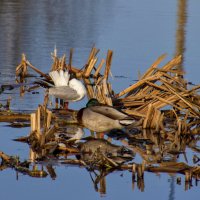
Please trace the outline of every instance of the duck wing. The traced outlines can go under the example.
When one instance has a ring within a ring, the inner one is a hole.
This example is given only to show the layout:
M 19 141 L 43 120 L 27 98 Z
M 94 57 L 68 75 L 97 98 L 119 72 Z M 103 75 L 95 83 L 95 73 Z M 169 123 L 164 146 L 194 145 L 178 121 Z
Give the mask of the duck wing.
M 80 98 L 80 97 L 75 90 L 71 88 L 68 86 L 62 86 L 58 87 L 55 87 L 49 88 L 49 94 L 55 96 L 57 98 L 58 98 L 68 101 L 75 101 Z
M 112 107 L 106 106 L 92 106 L 88 108 L 92 110 L 92 111 L 103 115 L 114 120 L 118 120 L 127 119 L 127 120 L 129 119 L 133 119 L 133 118 L 122 112 Z

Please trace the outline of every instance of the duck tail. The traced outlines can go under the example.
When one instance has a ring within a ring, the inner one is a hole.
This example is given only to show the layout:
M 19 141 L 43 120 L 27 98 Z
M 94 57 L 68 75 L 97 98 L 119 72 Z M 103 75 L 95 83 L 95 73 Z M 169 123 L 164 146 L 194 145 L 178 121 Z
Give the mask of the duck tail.
M 52 79 L 54 83 L 54 84 L 56 87 L 61 86 L 68 86 L 70 76 L 68 71 L 65 71 L 65 72 L 62 70 L 58 71 L 51 71 L 49 74 L 49 75 Z
M 70 80 L 69 83 L 69 87 L 75 90 L 79 96 L 80 97 L 76 100 L 81 100 L 86 94 L 87 93 L 85 87 L 82 82 L 74 78 Z
M 133 119 L 121 119 L 123 120 L 119 120 L 119 122 L 121 125 L 126 126 L 130 125 L 136 121 Z

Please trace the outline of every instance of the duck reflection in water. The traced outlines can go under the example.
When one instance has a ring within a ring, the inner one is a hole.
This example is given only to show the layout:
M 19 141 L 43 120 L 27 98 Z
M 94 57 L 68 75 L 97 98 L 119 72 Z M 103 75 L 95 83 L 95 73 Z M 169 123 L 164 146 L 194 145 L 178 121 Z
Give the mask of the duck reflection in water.
M 86 165 L 86 169 L 89 171 L 91 179 L 94 185 L 94 189 L 102 195 L 106 194 L 106 176 L 111 173 L 117 169 L 123 164 L 130 161 L 135 157 L 135 153 L 131 150 L 125 147 L 126 146 L 121 146 L 115 145 L 111 143 L 104 139 L 97 139 L 93 138 L 83 143 L 80 143 L 78 147 L 80 152 L 80 154 L 76 157 L 79 159 L 83 161 Z
M 106 166 L 115 167 L 117 167 L 126 162 L 130 161 L 134 158 L 135 154 L 132 150 L 129 149 L 124 146 L 121 146 L 115 145 L 111 143 L 104 139 L 97 139 L 93 138 L 83 143 L 80 143 L 78 147 L 80 154 L 77 158 L 83 160 L 89 167 L 100 168 L 106 168 Z

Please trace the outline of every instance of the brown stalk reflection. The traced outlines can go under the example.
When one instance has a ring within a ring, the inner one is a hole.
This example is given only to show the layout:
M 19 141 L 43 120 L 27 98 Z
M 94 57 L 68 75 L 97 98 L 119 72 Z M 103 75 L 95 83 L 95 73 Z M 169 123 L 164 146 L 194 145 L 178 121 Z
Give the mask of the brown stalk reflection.
M 185 44 L 185 38 L 187 19 L 187 0 L 178 0 L 177 15 L 177 22 L 176 39 L 176 50 L 175 55 L 182 55 L 183 57 L 182 62 L 178 65 L 178 69 L 184 71 L 183 62 L 184 62 Z
M 145 191 L 145 176 L 149 175 L 143 172 L 178 174 L 176 180 L 174 176 L 172 179 L 171 187 L 174 187 L 174 183 L 181 184 L 181 177 L 179 174 L 185 175 L 185 190 L 191 189 L 195 180 L 197 184 L 200 177 L 200 167 L 196 166 L 188 166 L 186 158 L 184 162 L 178 162 L 179 158 L 184 156 L 187 147 L 197 152 L 193 160 L 194 164 L 199 163 L 200 159 L 198 156 L 199 150 L 197 143 L 200 141 L 200 137 L 190 136 L 181 136 L 176 138 L 164 133 L 159 133 L 154 130 L 143 130 L 135 132 L 135 134 L 130 134 L 129 132 L 134 130 L 127 130 L 123 137 L 118 138 L 118 143 L 121 142 L 119 146 L 111 144 L 108 140 L 93 138 L 85 138 L 84 140 L 77 142 L 70 139 L 68 143 L 66 139 L 69 135 L 69 130 L 73 130 L 70 125 L 65 131 L 62 127 L 58 128 L 55 133 L 57 138 L 56 140 L 52 138 L 52 142 L 46 143 L 42 150 L 38 148 L 31 149 L 31 156 L 28 161 L 22 162 L 16 157 L 12 157 L 0 152 L 0 155 L 2 159 L 1 170 L 8 168 L 14 168 L 18 173 L 22 173 L 34 177 L 46 177 L 48 174 L 53 180 L 57 178 L 56 171 L 53 167 L 52 163 L 48 164 L 51 159 L 56 160 L 56 162 L 60 162 L 64 165 L 75 165 L 82 166 L 82 169 L 86 169 L 89 173 L 94 186 L 94 189 L 102 195 L 106 194 L 106 187 L 110 187 L 106 182 L 106 176 L 115 171 L 122 171 L 129 170 L 132 174 L 132 185 L 133 191 L 136 186 L 141 192 Z M 138 163 L 134 162 L 135 153 L 142 159 L 142 163 Z M 119 135 L 118 130 L 116 133 L 112 132 L 112 141 L 114 142 Z M 40 161 L 45 162 L 45 166 L 41 167 Z M 34 158 L 34 165 L 29 161 Z
M 177 69 L 183 72 L 184 72 L 184 62 L 185 44 L 185 35 L 186 31 L 185 29 L 187 21 L 187 0 L 176 0 L 178 1 L 177 14 L 177 22 L 176 39 L 176 50 L 175 55 L 182 55 L 182 59 L 179 65 L 177 65 Z M 174 175 L 172 175 L 170 181 L 170 185 L 169 200 L 174 200 L 175 196 L 175 179 Z M 183 77 L 183 75 L 182 75 L 178 77 Z

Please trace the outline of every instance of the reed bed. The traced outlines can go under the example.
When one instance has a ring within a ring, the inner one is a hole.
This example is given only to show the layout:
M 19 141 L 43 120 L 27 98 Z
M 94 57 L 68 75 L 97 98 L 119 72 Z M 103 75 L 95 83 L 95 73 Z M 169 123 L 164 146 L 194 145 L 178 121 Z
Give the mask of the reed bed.
M 70 50 L 69 59 L 68 64 L 66 61 L 66 55 L 63 55 L 60 59 L 57 55 L 57 51 L 56 48 L 52 54 L 53 63 L 51 69 L 52 70 L 66 69 L 75 74 L 77 78 L 83 79 L 84 82 L 87 89 L 87 93 L 88 99 L 93 98 L 97 98 L 101 103 L 120 108 L 126 113 L 135 117 L 143 119 L 143 128 L 152 128 L 158 130 L 162 129 L 164 126 L 163 124 L 169 123 L 169 118 L 174 120 L 181 133 L 183 129 L 188 133 L 198 133 L 198 121 L 200 114 L 199 115 L 200 104 L 199 106 L 200 98 L 198 92 L 200 85 L 191 87 L 184 78 L 184 72 L 179 70 L 177 66 L 179 66 L 182 60 L 181 56 L 177 56 L 167 63 L 160 67 L 159 66 L 166 56 L 165 54 L 160 56 L 147 70 L 140 78 L 138 81 L 117 94 L 112 90 L 112 86 L 109 81 L 109 75 L 111 75 L 112 51 L 108 49 L 106 59 L 101 59 L 99 63 L 97 56 L 100 50 L 94 47 L 91 50 L 86 63 L 83 68 L 79 69 L 72 65 L 73 49 Z M 23 53 L 21 62 L 16 69 L 16 76 L 23 80 L 23 78 L 27 76 L 28 72 L 27 71 L 29 67 L 34 70 L 47 81 L 51 81 L 49 76 L 42 72 L 31 64 L 26 58 L 26 57 Z M 104 71 L 102 74 L 101 72 L 104 67 Z
M 200 97 L 198 93 L 199 85 L 192 87 L 184 78 L 184 72 L 179 70 L 177 66 L 181 63 L 181 56 L 177 56 L 167 63 L 160 67 L 161 63 L 165 59 L 166 55 L 161 55 L 134 84 L 117 93 L 113 89 L 108 77 L 112 76 L 111 68 L 113 53 L 110 49 L 107 52 L 106 58 L 99 60 L 98 55 L 100 50 L 93 46 L 86 62 L 81 69 L 73 66 L 73 56 L 74 50 L 70 49 L 68 62 L 66 54 L 59 58 L 57 54 L 57 49 L 51 54 L 53 61 L 50 71 L 63 69 L 68 70 L 84 82 L 87 92 L 88 99 L 92 98 L 96 98 L 102 103 L 118 108 L 142 122 L 140 126 L 127 128 L 120 137 L 118 133 L 114 131 L 114 137 L 108 134 L 108 140 L 112 141 L 116 136 L 121 143 L 121 145 L 138 154 L 142 159 L 142 163 L 136 163 L 132 161 L 119 163 L 119 159 L 114 159 L 104 152 L 99 151 L 99 148 L 91 152 L 92 156 L 89 163 L 87 159 L 76 159 L 83 154 L 78 139 L 70 139 L 69 132 L 69 128 L 73 130 L 79 126 L 76 116 L 77 110 L 67 110 L 62 109 L 62 101 L 56 100 L 54 108 L 50 105 L 48 94 L 45 95 L 43 105 L 39 105 L 35 112 L 25 113 L 10 112 L 9 106 L 3 106 L 0 112 L 0 121 L 26 121 L 30 122 L 30 132 L 27 136 L 18 138 L 15 140 L 28 143 L 30 148 L 29 165 L 24 166 L 24 163 L 9 156 L 0 151 L 0 156 L 3 162 L 1 168 L 11 167 L 20 172 L 30 176 L 45 177 L 48 173 L 54 180 L 57 174 L 52 167 L 47 166 L 45 172 L 43 169 L 38 171 L 30 168 L 30 163 L 36 163 L 41 160 L 45 160 L 53 155 L 58 159 L 62 157 L 61 163 L 67 165 L 76 165 L 81 166 L 94 173 L 93 183 L 95 190 L 105 194 L 106 190 L 106 181 L 105 177 L 110 173 L 116 170 L 128 170 L 132 172 L 132 186 L 134 190 L 136 181 L 139 190 L 144 191 L 145 171 L 156 173 L 160 172 L 167 173 L 176 173 L 185 176 L 185 190 L 189 189 L 192 185 L 193 180 L 198 182 L 200 175 L 200 169 L 198 165 L 200 161 L 198 144 L 199 140 L 199 121 Z M 40 77 L 40 81 L 35 81 L 32 85 L 33 90 L 38 87 L 44 86 L 52 81 L 48 74 L 43 72 L 29 62 L 23 53 L 21 62 L 16 68 L 16 76 L 17 82 L 24 83 L 25 79 L 29 76 L 29 70 L 34 70 Z M 186 147 L 196 153 L 193 159 L 193 166 L 188 165 L 188 159 L 186 155 Z M 178 156 L 183 156 L 186 162 L 178 162 Z M 98 134 L 90 134 L 99 141 Z M 83 145 L 92 138 L 84 138 Z M 181 178 L 177 177 L 177 184 L 181 184 Z M 76 131 L 72 131 L 72 135 L 75 135 Z M 106 145 L 110 148 L 109 143 L 105 142 Z

